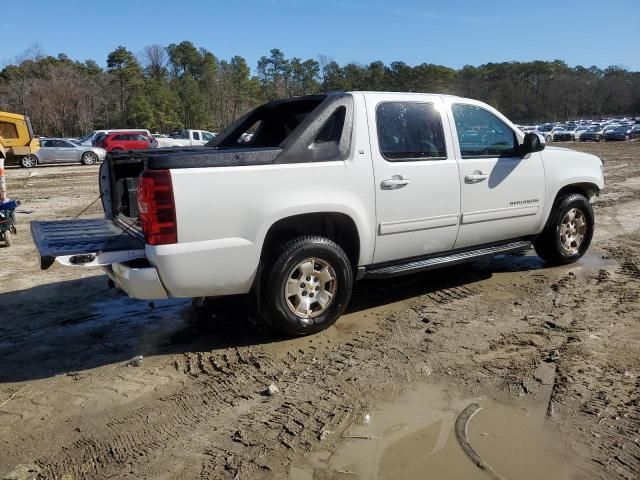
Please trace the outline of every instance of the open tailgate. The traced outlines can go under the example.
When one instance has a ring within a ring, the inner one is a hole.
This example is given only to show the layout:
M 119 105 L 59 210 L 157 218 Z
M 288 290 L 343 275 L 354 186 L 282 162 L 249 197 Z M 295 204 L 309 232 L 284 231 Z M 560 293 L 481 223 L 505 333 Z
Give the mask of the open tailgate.
M 51 221 L 31 221 L 31 227 L 32 237 L 39 253 L 41 269 L 48 269 L 57 258 L 63 264 L 79 266 L 93 266 L 106 265 L 144 257 L 144 242 L 133 229 L 127 230 L 111 220 L 101 218 L 91 219 L 57 220 Z

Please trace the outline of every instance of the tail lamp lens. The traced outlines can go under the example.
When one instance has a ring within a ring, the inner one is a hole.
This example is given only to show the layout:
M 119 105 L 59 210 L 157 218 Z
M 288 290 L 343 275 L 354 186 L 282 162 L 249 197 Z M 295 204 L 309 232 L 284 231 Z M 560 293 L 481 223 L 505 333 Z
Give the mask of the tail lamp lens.
M 139 214 L 146 243 L 152 245 L 160 245 L 177 243 L 177 227 L 171 177 L 169 170 L 145 170 L 139 178 L 138 191 L 138 198 Z

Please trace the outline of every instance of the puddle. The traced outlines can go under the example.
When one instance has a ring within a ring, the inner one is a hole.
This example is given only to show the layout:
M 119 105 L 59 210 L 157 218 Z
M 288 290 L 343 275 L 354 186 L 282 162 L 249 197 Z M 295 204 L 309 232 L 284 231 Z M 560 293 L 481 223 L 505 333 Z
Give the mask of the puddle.
M 586 254 L 576 263 L 585 267 L 598 268 L 603 268 L 616 266 L 617 262 L 615 260 L 608 258 L 602 254 Z
M 332 457 L 326 452 L 319 452 L 307 457 L 304 465 L 297 465 L 291 471 L 290 480 L 314 479 L 314 472 L 321 470 L 330 478 L 391 480 L 396 479 L 457 478 L 486 480 L 491 477 L 471 461 L 459 445 L 454 429 L 456 419 L 460 412 L 474 401 L 482 407 L 468 422 L 468 438 L 474 449 L 495 472 L 506 479 L 532 479 L 560 480 L 575 477 L 577 470 L 568 459 L 574 456 L 559 440 L 552 428 L 545 423 L 545 409 L 521 403 L 507 406 L 485 399 L 460 398 L 446 388 L 433 385 L 421 385 L 404 392 L 397 398 L 377 404 L 360 423 L 352 426 L 345 435 L 345 439 Z
M 489 259 L 476 261 L 477 265 L 483 265 L 488 268 L 493 272 L 524 272 L 542 269 L 545 267 L 544 261 L 536 255 L 534 250 L 529 250 L 526 252 L 511 254 L 504 254 L 498 255 Z

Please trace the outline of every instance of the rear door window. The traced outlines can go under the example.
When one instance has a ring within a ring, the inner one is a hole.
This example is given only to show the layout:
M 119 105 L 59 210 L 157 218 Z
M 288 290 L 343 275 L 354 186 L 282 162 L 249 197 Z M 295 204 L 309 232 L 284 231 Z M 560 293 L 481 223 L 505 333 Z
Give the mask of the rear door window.
M 443 128 L 440 114 L 432 103 L 410 102 L 385 102 L 378 105 L 376 111 L 376 118 L 378 141 L 380 152 L 387 161 L 394 162 L 422 160 L 447 159 Z
M 200 140 L 200 136 L 199 132 L 195 131 L 193 133 L 193 139 L 196 140 Z

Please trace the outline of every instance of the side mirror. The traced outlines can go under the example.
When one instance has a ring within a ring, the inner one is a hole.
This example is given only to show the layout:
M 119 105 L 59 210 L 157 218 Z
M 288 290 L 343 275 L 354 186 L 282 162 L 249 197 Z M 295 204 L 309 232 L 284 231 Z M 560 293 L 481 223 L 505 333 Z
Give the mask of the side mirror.
M 538 152 L 544 150 L 545 144 L 539 135 L 532 132 L 525 134 L 523 142 L 520 146 L 520 155 L 524 157 L 526 155 L 532 153 Z

